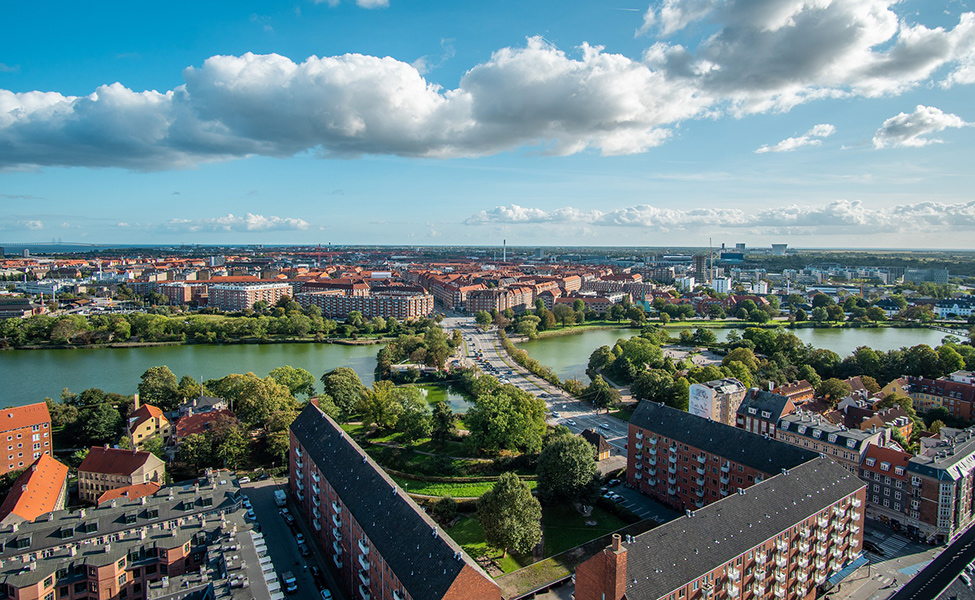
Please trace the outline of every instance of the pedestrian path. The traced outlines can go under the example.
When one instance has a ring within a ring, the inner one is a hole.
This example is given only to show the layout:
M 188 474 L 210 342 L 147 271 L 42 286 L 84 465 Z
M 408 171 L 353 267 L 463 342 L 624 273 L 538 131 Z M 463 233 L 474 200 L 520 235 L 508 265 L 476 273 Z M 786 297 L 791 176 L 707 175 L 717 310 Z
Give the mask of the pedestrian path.
M 891 558 L 898 554 L 909 542 L 909 540 L 897 535 L 892 535 L 886 539 L 883 543 L 879 544 L 879 546 L 884 552 L 884 558 Z

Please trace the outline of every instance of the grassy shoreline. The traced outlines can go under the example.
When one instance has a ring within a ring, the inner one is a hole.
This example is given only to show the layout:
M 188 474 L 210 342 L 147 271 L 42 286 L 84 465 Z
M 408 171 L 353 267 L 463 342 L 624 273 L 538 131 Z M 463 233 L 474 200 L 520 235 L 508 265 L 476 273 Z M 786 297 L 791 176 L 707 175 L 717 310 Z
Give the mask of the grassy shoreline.
M 376 338 L 332 338 L 319 341 L 312 336 L 300 338 L 295 337 L 262 339 L 258 338 L 248 338 L 229 340 L 217 342 L 201 342 L 190 340 L 181 341 L 177 340 L 154 342 L 116 342 L 105 344 L 89 344 L 83 345 L 61 344 L 51 344 L 47 345 L 33 344 L 7 347 L 0 350 L 46 350 L 57 349 L 138 348 L 172 346 L 189 346 L 193 345 L 210 346 L 235 345 L 297 344 L 332 344 L 353 346 L 364 345 L 378 345 L 387 343 L 395 339 L 386 337 Z

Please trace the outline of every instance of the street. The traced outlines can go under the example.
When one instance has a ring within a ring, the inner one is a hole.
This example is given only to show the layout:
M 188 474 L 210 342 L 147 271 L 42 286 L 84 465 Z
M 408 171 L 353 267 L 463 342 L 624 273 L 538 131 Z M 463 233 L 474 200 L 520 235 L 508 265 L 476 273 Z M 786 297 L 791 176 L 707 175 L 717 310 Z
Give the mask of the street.
M 320 558 L 326 555 L 317 545 L 317 540 L 307 528 L 304 518 L 295 517 L 295 523 L 298 531 L 303 532 L 311 548 L 311 555 L 303 558 L 299 552 L 295 538 L 280 514 L 273 497 L 274 490 L 287 488 L 286 479 L 271 479 L 259 482 L 251 482 L 241 486 L 242 490 L 251 502 L 266 543 L 268 553 L 280 578 L 280 574 L 286 571 L 292 571 L 298 582 L 297 598 L 307 599 L 319 597 L 319 592 L 308 567 L 314 565 L 321 569 L 329 588 L 337 600 L 347 600 L 347 593 L 338 583 L 335 575 Z M 295 507 L 289 502 L 289 509 L 294 515 Z

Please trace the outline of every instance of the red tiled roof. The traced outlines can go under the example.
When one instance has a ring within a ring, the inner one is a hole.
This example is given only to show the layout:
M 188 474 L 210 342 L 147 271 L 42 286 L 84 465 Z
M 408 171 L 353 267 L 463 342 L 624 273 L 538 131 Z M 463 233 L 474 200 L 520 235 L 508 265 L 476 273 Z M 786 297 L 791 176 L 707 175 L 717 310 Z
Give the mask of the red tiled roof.
M 6 519 L 9 515 L 13 514 L 27 521 L 31 521 L 58 508 L 57 503 L 68 475 L 68 467 L 50 456 L 45 454 L 40 457 L 18 477 L 0 508 L 0 520 Z
M 157 418 L 161 417 L 165 418 L 162 411 L 158 408 L 148 404 L 146 404 L 141 406 L 130 414 L 129 421 L 131 424 L 129 428 L 131 429 L 152 418 Z
M 78 468 L 78 472 L 91 472 L 107 474 L 130 475 L 144 465 L 152 454 L 146 451 L 126 450 L 114 448 L 97 447 L 91 447 L 86 457 Z
M 96 504 L 100 506 L 104 503 L 109 502 L 114 499 L 121 499 L 132 500 L 147 496 L 153 496 L 161 487 L 158 483 L 151 482 L 149 483 L 142 483 L 109 490 L 102 494 L 97 500 Z
M 236 419 L 235 413 L 226 409 L 213 411 L 184 416 L 176 422 L 176 437 L 180 439 L 188 435 L 196 433 L 201 433 L 213 427 L 213 425 L 223 419 Z
M 45 402 L 36 403 L 20 406 L 6 408 L 0 411 L 0 432 L 14 430 L 51 421 L 50 413 Z
M 912 455 L 908 453 L 888 448 L 870 444 L 864 456 L 864 459 L 861 465 L 863 469 L 881 474 L 890 476 L 896 479 L 906 480 L 907 476 L 907 468 Z M 885 471 L 881 470 L 881 462 L 889 462 L 891 466 L 889 470 Z M 897 475 L 894 468 L 898 466 L 904 467 L 903 475 Z M 871 457 L 877 461 L 873 466 L 869 466 L 865 460 Z

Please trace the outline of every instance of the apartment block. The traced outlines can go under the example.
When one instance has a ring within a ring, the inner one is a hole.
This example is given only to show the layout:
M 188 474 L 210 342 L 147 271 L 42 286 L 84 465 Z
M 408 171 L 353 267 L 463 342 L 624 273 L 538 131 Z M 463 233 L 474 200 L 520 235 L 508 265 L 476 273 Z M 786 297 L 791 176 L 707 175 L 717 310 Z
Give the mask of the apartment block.
M 735 426 L 737 412 L 746 392 L 745 385 L 733 377 L 701 383 L 692 384 L 689 389 L 689 401 L 688 412 L 696 416 L 716 421 L 731 426 Z
M 0 410 L 0 447 L 6 446 L 6 460 L 0 461 L 0 475 L 24 468 L 43 455 L 51 455 L 53 448 L 51 434 L 51 418 L 45 402 L 12 407 Z
M 777 424 L 782 417 L 795 411 L 795 404 L 786 396 L 753 388 L 747 391 L 737 412 L 735 426 L 755 434 L 764 435 L 774 437 Z
M 56 511 L 32 523 L 12 524 L 0 530 L 0 580 L 3 584 L 3 597 L 12 600 L 126 600 L 187 597 L 214 598 L 213 589 L 226 590 L 231 600 L 270 599 L 253 538 L 244 521 L 239 487 L 227 471 L 164 489 L 154 495 L 129 501 L 123 498 L 99 507 Z
M 870 445 L 886 446 L 890 440 L 890 431 L 885 428 L 877 428 L 865 431 L 834 424 L 824 419 L 821 415 L 804 411 L 800 408 L 795 413 L 781 417 L 774 435 L 776 439 L 791 445 L 827 455 L 852 473 L 857 475 L 864 456 Z
M 211 285 L 209 289 L 209 306 L 223 311 L 232 312 L 250 309 L 258 302 L 262 301 L 271 306 L 275 305 L 282 297 L 293 296 L 293 290 L 291 284 L 281 283 L 234 283 Z
M 641 402 L 630 420 L 627 449 L 627 481 L 635 488 L 661 502 L 679 509 L 700 508 L 747 488 L 780 472 L 816 458 L 817 453 L 790 446 L 766 436 L 760 436 L 653 402 Z
M 295 299 L 304 309 L 312 305 L 320 307 L 324 316 L 339 319 L 345 319 L 351 311 L 358 311 L 366 318 L 378 317 L 387 318 L 392 317 L 404 322 L 429 316 L 434 311 L 434 296 L 421 290 L 415 292 L 407 291 L 400 292 L 392 291 L 362 295 L 352 295 L 340 290 L 328 290 L 298 293 Z
M 941 407 L 946 408 L 952 415 L 968 421 L 975 419 L 973 408 L 975 404 L 975 384 L 972 371 L 957 371 L 944 377 L 936 379 L 909 376 L 905 378 L 907 382 L 908 396 L 913 399 L 914 408 L 919 411 L 926 411 Z
M 299 512 L 308 522 L 326 551 L 326 558 L 339 572 L 341 581 L 354 600 L 501 600 L 501 591 L 498 585 L 451 539 L 426 514 L 338 425 L 313 405 L 307 405 L 291 426 L 289 462 L 290 488 L 298 502 Z
M 137 484 L 150 483 L 164 484 L 165 480 L 165 463 L 150 452 L 106 447 L 92 447 L 78 468 L 78 492 L 80 500 L 95 503 L 104 492 Z
M 807 381 L 803 379 L 779 386 L 772 390 L 773 393 L 785 396 L 791 400 L 797 406 L 804 403 L 813 401 L 815 396 L 815 387 Z
M 862 546 L 864 519 L 864 483 L 829 459 L 817 457 L 698 510 L 687 511 L 686 515 L 635 537 L 614 536 L 612 545 L 579 565 L 575 573 L 575 599 L 580 600 L 707 600 L 774 597 L 811 600 L 817 596 L 817 588 L 859 556 Z

